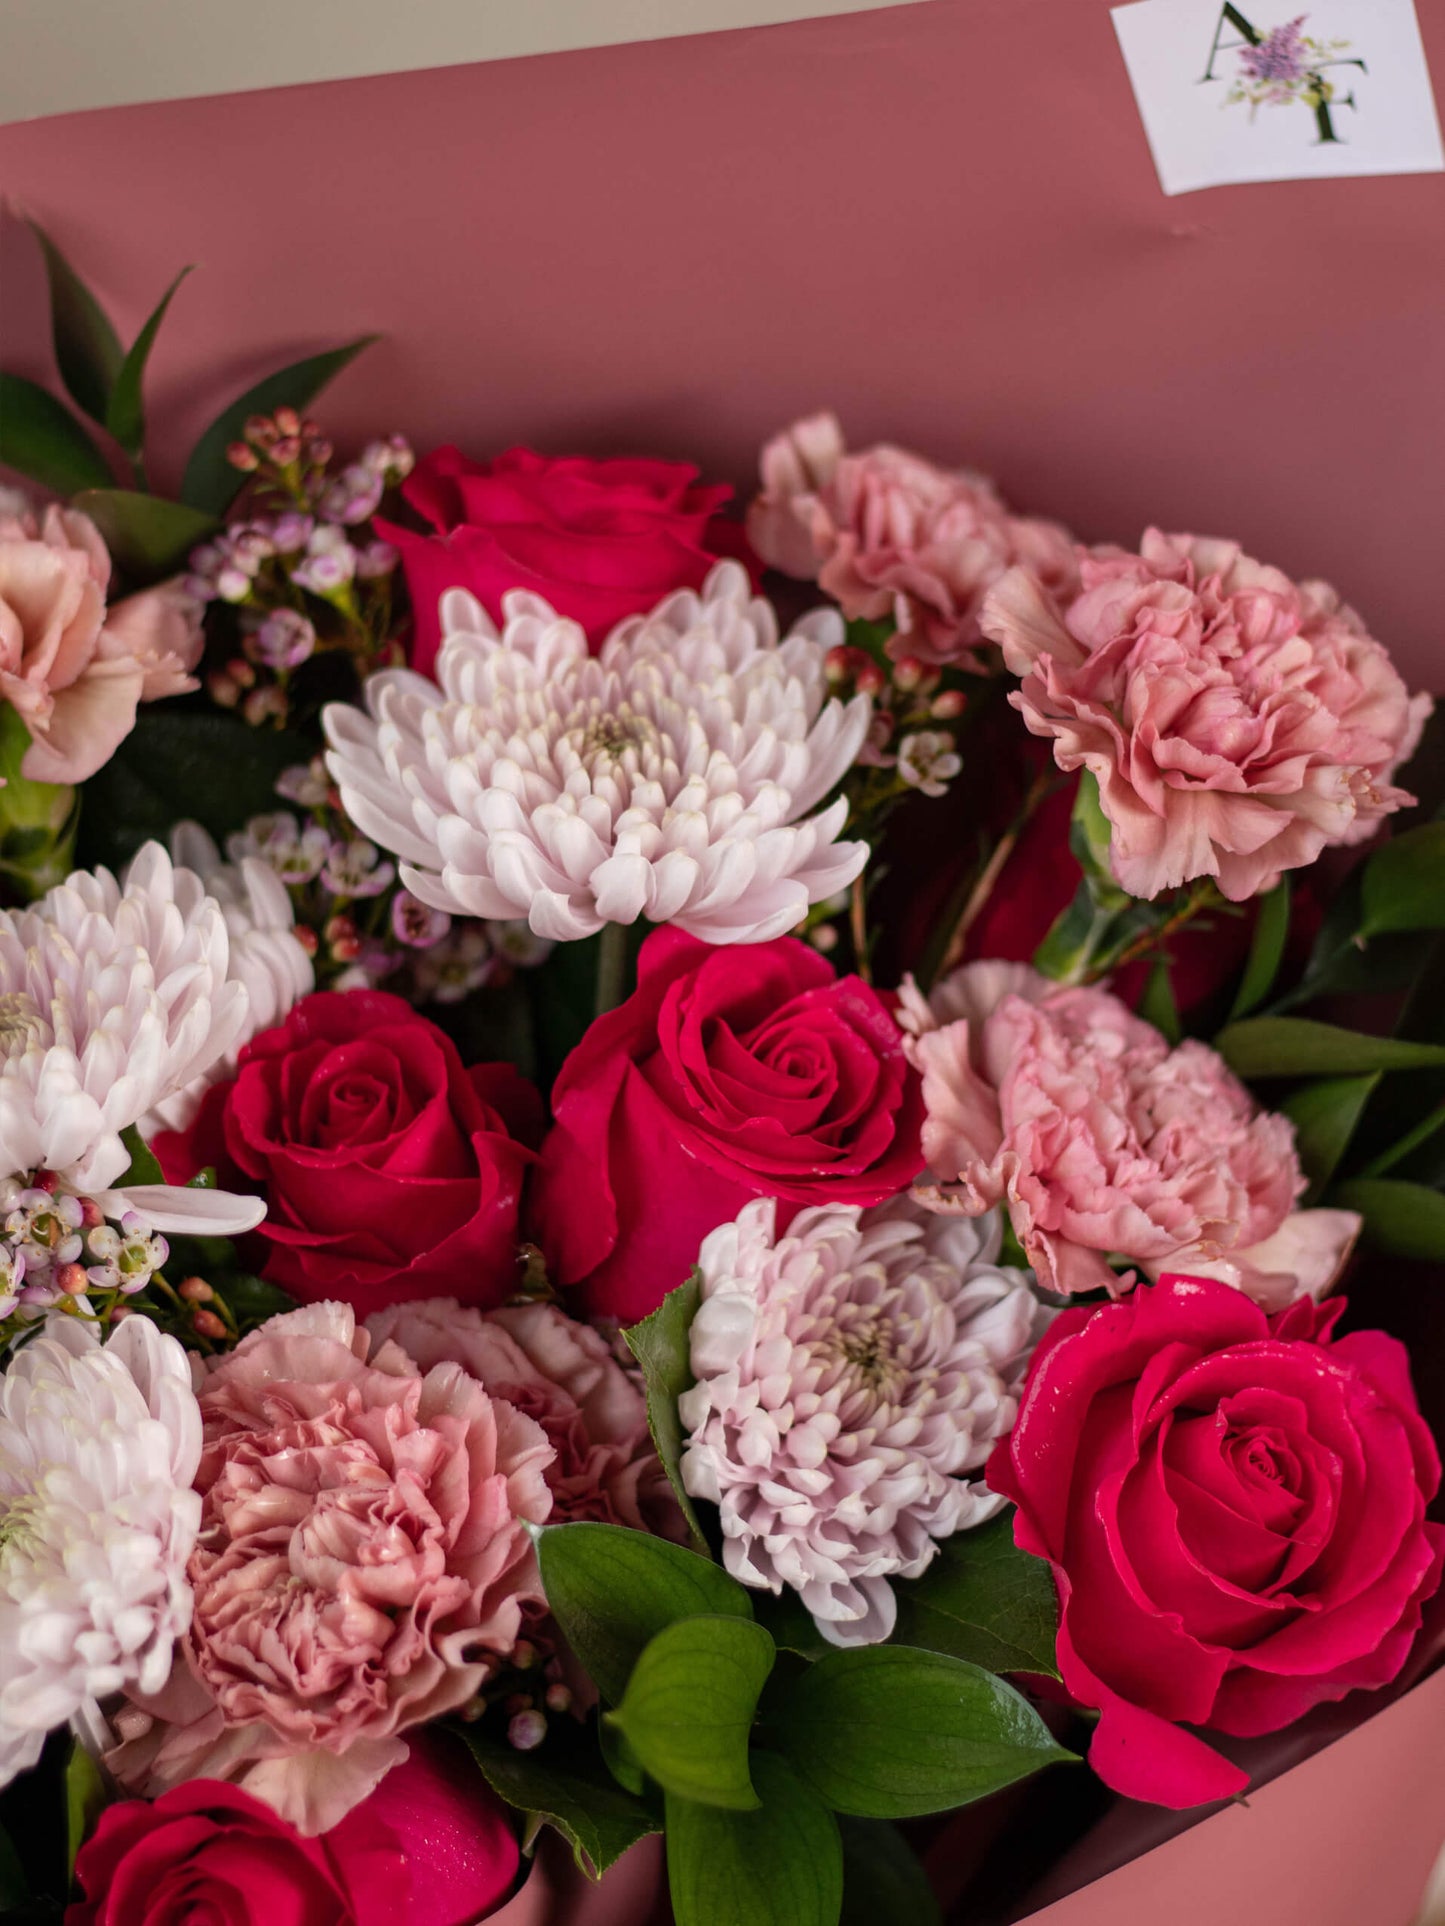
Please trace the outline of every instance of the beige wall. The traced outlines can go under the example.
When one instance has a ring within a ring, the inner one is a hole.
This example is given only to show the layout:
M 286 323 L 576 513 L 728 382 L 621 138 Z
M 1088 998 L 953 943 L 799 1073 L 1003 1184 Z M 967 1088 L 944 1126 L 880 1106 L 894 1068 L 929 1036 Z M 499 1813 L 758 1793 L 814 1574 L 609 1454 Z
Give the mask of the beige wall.
M 0 123 L 83 109 L 451 65 L 550 51 L 654 39 L 917 3 L 913 0 L 0 0 Z

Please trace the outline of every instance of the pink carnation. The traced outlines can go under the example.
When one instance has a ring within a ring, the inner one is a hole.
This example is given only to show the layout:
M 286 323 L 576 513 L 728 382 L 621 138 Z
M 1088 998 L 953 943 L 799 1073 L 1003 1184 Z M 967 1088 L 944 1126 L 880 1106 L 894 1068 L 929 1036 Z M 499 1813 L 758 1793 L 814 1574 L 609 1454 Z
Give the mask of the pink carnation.
M 1214 1050 L 1193 1040 L 1171 1049 L 1162 1035 L 1102 988 L 1060 988 L 1024 965 L 968 964 L 936 991 L 931 1007 L 912 989 L 905 994 L 903 1018 L 914 1033 L 908 1052 L 924 1079 L 924 1154 L 936 1183 L 921 1182 L 915 1192 L 931 1209 L 977 1215 L 1002 1202 L 1042 1285 L 1068 1293 L 1104 1287 L 1117 1294 L 1136 1280 L 1111 1269 L 1109 1254 L 1134 1262 L 1155 1279 L 1165 1270 L 1222 1279 L 1274 1310 L 1303 1295 L 1321 1296 L 1337 1276 L 1360 1225 L 1353 1212 L 1293 1209 L 1305 1185 L 1287 1118 L 1260 1110 Z
M 12 704 L 33 736 L 21 768 L 26 779 L 74 784 L 97 772 L 135 725 L 137 704 L 196 688 L 190 674 L 202 652 L 199 606 L 175 580 L 105 606 L 112 564 L 100 532 L 85 514 L 51 505 L 42 517 L 0 513 L 0 697 Z
M 1384 816 L 1413 800 L 1390 780 L 1413 751 L 1432 705 L 1427 695 L 1411 697 L 1384 650 L 1327 583 L 1299 583 L 1243 554 L 1237 544 L 1149 530 L 1137 555 L 1102 549 L 1081 563 L 1082 589 L 1061 602 L 1033 568 L 1014 569 L 988 594 L 979 622 L 1023 684 L 1011 699 L 1034 734 L 1052 738 L 1059 767 L 1092 771 L 1112 830 L 1110 865 L 1121 887 L 1140 899 L 1208 875 L 1231 900 L 1242 901 L 1273 886 L 1283 871 L 1312 863 L 1324 848 L 1369 837 Z
M 507 1306 L 484 1313 L 451 1300 L 432 1299 L 385 1309 L 366 1320 L 376 1344 L 393 1341 L 424 1370 L 454 1361 L 489 1392 L 537 1421 L 556 1454 L 546 1467 L 555 1523 L 583 1518 L 679 1538 L 686 1534 L 682 1518 L 651 1440 L 643 1395 L 596 1330 L 565 1315 L 554 1305 L 538 1303 Z
M 1050 583 L 1070 591 L 1077 583 L 1074 545 L 1065 530 L 1052 522 L 1011 516 L 986 478 L 966 471 L 947 472 L 905 451 L 884 444 L 857 455 L 846 455 L 840 423 L 829 413 L 803 419 L 765 446 L 761 460 L 763 491 L 748 511 L 748 536 L 762 560 L 790 575 L 817 580 L 851 618 L 877 620 L 892 617 L 899 629 L 889 652 L 939 664 L 978 669 L 979 611 L 985 592 L 1014 564 L 1025 564 Z
M 274 1318 L 210 1367 L 200 1395 L 206 1442 L 196 1483 L 203 1500 L 201 1535 L 189 1569 L 196 1603 L 182 1666 L 157 1698 L 136 1701 L 158 1723 L 113 1754 L 111 1764 L 127 1788 L 152 1794 L 193 1776 L 233 1780 L 310 1836 L 331 1827 L 408 1754 L 399 1733 L 469 1701 L 516 1643 L 524 1609 L 543 1597 L 527 1526 L 544 1522 L 552 1506 L 545 1473 L 553 1452 L 541 1427 L 450 1362 L 424 1372 L 393 1342 L 374 1350 L 347 1307 L 325 1302 Z

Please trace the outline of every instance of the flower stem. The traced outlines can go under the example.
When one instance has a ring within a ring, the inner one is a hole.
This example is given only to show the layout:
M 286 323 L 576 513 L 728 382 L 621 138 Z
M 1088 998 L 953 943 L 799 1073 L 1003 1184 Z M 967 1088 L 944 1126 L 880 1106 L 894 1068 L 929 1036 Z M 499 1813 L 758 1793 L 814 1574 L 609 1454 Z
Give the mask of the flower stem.
M 865 877 L 860 873 L 851 886 L 849 911 L 851 939 L 855 954 L 855 971 L 864 983 L 871 983 L 871 968 L 867 930 Z
M 961 961 L 970 929 L 986 905 L 1025 828 L 1051 785 L 1048 774 L 1040 774 L 1032 784 L 1014 821 L 993 850 L 968 897 L 950 936 L 936 974 L 936 981 L 946 977 Z
M 630 935 L 628 925 L 611 922 L 605 924 L 600 936 L 598 952 L 595 1015 L 601 1016 L 618 1005 L 625 997 L 629 957 Z

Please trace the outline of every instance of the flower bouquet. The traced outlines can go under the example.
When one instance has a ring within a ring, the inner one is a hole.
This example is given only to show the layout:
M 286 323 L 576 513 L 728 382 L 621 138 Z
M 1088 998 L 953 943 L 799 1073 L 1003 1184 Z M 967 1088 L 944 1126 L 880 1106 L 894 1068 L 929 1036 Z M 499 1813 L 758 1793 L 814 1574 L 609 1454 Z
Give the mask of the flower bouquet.
M 1238 1798 L 1265 1774 L 1259 1742 L 1423 1670 L 1444 1551 L 1436 1447 L 1412 1383 L 1402 1263 L 1445 1259 L 1444 832 L 1439 761 L 1418 753 L 1431 708 L 1327 583 L 1296 582 L 1227 541 L 1148 531 L 1136 548 L 1090 547 L 1005 505 L 988 481 L 886 446 L 850 453 L 832 415 L 804 419 L 769 444 L 747 514 L 682 463 L 413 450 L 395 433 L 340 461 L 309 409 L 363 342 L 281 370 L 222 411 L 169 496 L 147 482 L 144 374 L 175 286 L 130 347 L 44 235 L 64 392 L 0 375 L 0 459 L 45 492 L 14 491 L 0 520 L 0 1342 L 0 1902 L 9 1917 L 109 1926 L 268 1918 L 324 1926 L 611 1918 L 728 1926 L 1011 1917 L 1058 1847 L 1057 1816 L 1122 1798 L 1184 1812 Z M 1415 1318 L 1417 1375 L 1437 1384 L 1440 1357 Z

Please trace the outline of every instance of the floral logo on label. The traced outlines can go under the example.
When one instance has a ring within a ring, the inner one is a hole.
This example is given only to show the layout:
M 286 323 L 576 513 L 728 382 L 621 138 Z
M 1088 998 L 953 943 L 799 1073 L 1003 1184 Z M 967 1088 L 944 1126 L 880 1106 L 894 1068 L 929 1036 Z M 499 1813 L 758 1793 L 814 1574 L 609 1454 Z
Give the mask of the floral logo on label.
M 1316 145 L 1343 142 L 1334 124 L 1333 113 L 1341 107 L 1358 108 L 1353 91 L 1342 95 L 1325 70 L 1349 66 L 1367 72 L 1365 60 L 1347 53 L 1351 43 L 1343 39 L 1320 40 L 1304 34 L 1305 13 L 1262 33 L 1234 6 L 1226 3 L 1221 10 L 1202 83 L 1222 81 L 1227 76 L 1214 70 L 1222 55 L 1237 54 L 1237 67 L 1222 104 L 1228 106 L 1248 102 L 1252 119 L 1261 106 L 1305 105 L 1313 114 L 1317 130 Z M 1241 37 L 1235 41 L 1224 38 L 1231 28 Z

